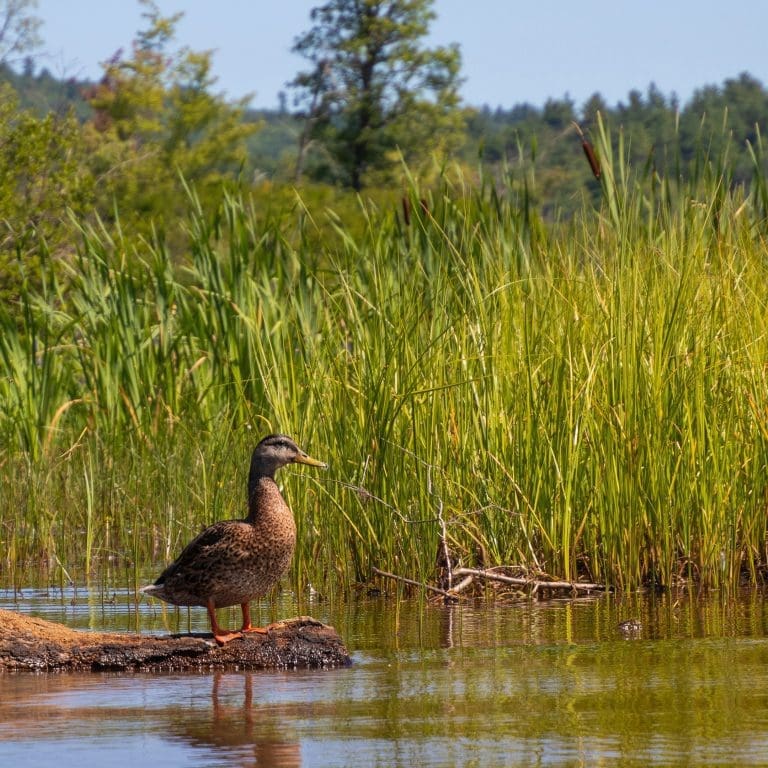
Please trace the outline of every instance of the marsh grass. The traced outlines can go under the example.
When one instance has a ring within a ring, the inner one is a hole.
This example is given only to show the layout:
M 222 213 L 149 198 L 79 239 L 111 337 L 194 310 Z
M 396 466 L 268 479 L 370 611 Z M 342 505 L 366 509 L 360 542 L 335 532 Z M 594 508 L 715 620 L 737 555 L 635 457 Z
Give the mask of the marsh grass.
M 298 518 L 299 544 L 293 571 L 294 585 L 344 591 L 369 578 L 371 565 L 420 579 L 432 579 L 443 524 L 451 552 L 466 565 L 512 563 L 571 579 L 584 576 L 626 589 L 685 581 L 726 589 L 761 580 L 766 564 L 768 295 L 765 176 L 760 146 L 754 148 L 755 182 L 749 190 L 729 185 L 726 158 L 698 157 L 674 180 L 631 171 L 623 162 L 623 144 L 601 127 L 595 142 L 601 165 L 602 204 L 569 221 L 546 227 L 534 211 L 530 174 L 511 178 L 505 188 L 446 181 L 428 195 L 411 185 L 409 217 L 361 203 L 362 235 L 355 235 L 331 212 L 308 212 L 298 199 L 294 226 L 260 217 L 240 198 L 228 198 L 217 212 L 202 211 L 191 195 L 188 258 L 175 264 L 159 241 L 130 246 L 100 230 L 78 229 L 79 249 L 63 281 L 43 258 L 43 290 L 26 289 L 17 306 L 2 309 L 0 346 L 2 578 L 16 584 L 36 569 L 91 571 L 111 562 L 125 564 L 136 580 L 149 563 L 166 563 L 203 524 L 243 514 L 250 449 L 269 430 L 290 433 L 331 469 L 282 472 L 281 482 Z M 312 234 L 319 215 L 335 234 L 320 250 Z

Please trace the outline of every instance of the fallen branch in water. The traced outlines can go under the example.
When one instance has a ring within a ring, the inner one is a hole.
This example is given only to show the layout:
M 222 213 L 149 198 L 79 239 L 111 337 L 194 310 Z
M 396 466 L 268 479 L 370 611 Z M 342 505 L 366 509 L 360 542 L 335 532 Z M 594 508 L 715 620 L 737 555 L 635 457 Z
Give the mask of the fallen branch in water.
M 440 595 L 448 599 L 455 600 L 459 599 L 458 595 L 431 585 L 384 571 L 374 567 L 371 569 L 376 575 L 398 581 L 412 586 L 416 586 Z
M 454 585 L 451 589 L 451 593 L 458 593 L 462 591 L 466 588 L 470 586 L 474 581 L 474 575 L 470 574 L 463 579 L 458 583 Z
M 606 591 L 606 586 L 601 584 L 564 581 L 551 581 L 519 577 L 512 577 L 487 570 L 464 568 L 457 568 L 453 570 L 454 576 L 462 575 L 470 576 L 512 585 L 531 588 L 530 594 L 534 595 L 540 589 L 567 590 L 574 592 Z
M 541 590 L 547 590 L 566 591 L 573 594 L 607 591 L 607 587 L 603 584 L 554 580 L 537 579 L 523 576 L 515 577 L 496 572 L 491 569 L 480 569 L 457 567 L 452 570 L 452 577 L 465 577 L 449 590 L 445 590 L 432 585 L 378 569 L 374 567 L 372 571 L 376 575 L 401 582 L 408 585 L 417 587 L 442 596 L 447 600 L 457 601 L 462 598 L 458 593 L 467 588 L 477 579 L 519 587 L 525 590 L 529 597 L 533 597 Z

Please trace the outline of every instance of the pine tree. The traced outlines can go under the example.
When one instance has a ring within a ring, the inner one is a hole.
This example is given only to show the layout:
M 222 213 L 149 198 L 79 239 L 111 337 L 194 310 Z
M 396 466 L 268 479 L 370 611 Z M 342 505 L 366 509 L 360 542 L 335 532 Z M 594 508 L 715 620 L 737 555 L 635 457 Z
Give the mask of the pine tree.
M 307 127 L 302 136 L 299 164 L 303 161 L 304 150 L 313 142 L 325 149 L 326 175 L 348 184 L 357 190 L 378 174 L 387 174 L 397 162 L 400 152 L 408 163 L 417 163 L 437 150 L 451 151 L 461 141 L 464 118 L 459 106 L 460 56 L 457 45 L 427 49 L 420 44 L 434 18 L 431 0 L 331 0 L 311 11 L 312 28 L 295 41 L 293 50 L 309 60 L 312 68 L 299 74 L 291 84 L 297 92 Z

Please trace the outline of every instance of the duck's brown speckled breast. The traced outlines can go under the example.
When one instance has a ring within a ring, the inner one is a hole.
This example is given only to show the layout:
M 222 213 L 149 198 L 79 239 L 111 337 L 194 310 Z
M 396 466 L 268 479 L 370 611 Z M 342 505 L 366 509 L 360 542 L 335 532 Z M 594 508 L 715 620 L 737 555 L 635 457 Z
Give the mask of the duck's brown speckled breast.
M 240 524 L 249 529 L 248 533 L 234 544 L 232 557 L 222 558 L 220 579 L 212 585 L 211 596 L 216 606 L 221 607 L 247 602 L 264 594 L 277 583 L 289 567 L 295 549 L 296 527 L 292 512 L 284 500 L 275 482 L 269 478 L 260 478 L 250 502 L 250 508 L 255 511 L 255 519 Z

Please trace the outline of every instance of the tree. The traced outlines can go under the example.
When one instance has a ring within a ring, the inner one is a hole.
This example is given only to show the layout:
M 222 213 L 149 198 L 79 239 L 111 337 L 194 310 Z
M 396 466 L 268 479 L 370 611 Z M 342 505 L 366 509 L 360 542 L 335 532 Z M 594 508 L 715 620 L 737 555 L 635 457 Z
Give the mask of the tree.
M 333 176 L 358 190 L 376 173 L 390 170 L 401 152 L 407 162 L 417 162 L 436 150 L 451 151 L 462 139 L 463 115 L 459 109 L 460 55 L 456 45 L 426 49 L 420 44 L 434 16 L 431 0 L 331 0 L 311 11 L 312 29 L 296 39 L 293 50 L 308 59 L 312 66 L 291 81 L 308 128 L 302 136 L 301 155 L 311 141 L 324 146 Z
M 41 250 L 53 255 L 56 268 L 72 249 L 70 238 L 70 213 L 83 218 L 92 206 L 92 184 L 87 168 L 87 156 L 82 143 L 79 124 L 71 110 L 62 116 L 51 112 L 42 116 L 20 107 L 17 95 L 9 84 L 2 83 L 0 87 L 0 303 L 15 298 L 22 283 L 27 279 L 35 285 L 40 278 L 40 264 Z
M 243 120 L 247 99 L 231 104 L 210 92 L 215 81 L 211 75 L 211 53 L 182 49 L 169 52 L 181 14 L 163 18 L 153 0 L 142 0 L 148 27 L 139 32 L 130 56 L 124 57 L 120 51 L 104 64 L 104 76 L 86 95 L 94 113 L 87 132 L 93 147 L 92 165 L 107 211 L 115 203 L 123 216 L 131 214 L 146 222 L 148 213 L 160 217 L 176 213 L 168 201 L 184 199 L 179 176 L 192 183 L 203 197 L 208 192 L 220 195 L 222 178 L 235 178 L 247 161 L 246 138 L 259 127 Z
M 36 48 L 42 43 L 38 33 L 42 23 L 40 19 L 31 14 L 31 10 L 37 7 L 37 0 L 0 0 L 0 63 L 7 63 L 27 52 Z

